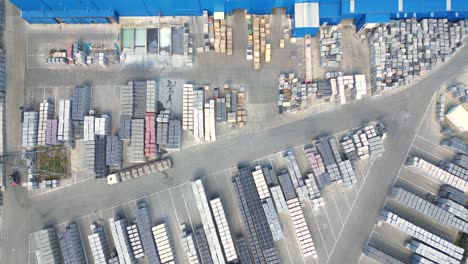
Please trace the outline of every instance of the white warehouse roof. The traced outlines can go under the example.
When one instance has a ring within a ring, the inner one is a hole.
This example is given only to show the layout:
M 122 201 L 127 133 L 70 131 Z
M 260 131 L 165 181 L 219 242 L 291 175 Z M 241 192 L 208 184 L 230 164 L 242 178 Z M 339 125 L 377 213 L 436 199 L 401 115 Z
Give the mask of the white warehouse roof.
M 465 110 L 463 106 L 459 105 L 459 106 L 454 107 L 448 111 L 448 112 L 445 116 L 456 128 L 462 132 L 467 132 L 468 130 L 468 111 Z
M 295 28 L 299 28 L 318 27 L 320 26 L 319 17 L 319 3 L 295 3 Z

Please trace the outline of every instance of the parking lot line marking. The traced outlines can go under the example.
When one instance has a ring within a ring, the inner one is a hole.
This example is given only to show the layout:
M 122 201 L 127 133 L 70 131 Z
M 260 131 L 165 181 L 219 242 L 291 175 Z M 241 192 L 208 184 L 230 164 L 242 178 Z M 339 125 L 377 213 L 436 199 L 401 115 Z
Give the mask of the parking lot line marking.
M 190 225 L 192 229 L 192 234 L 195 230 L 195 229 L 192 222 L 191 218 L 190 213 L 188 210 L 188 205 L 186 201 L 184 193 L 181 187 L 180 188 L 182 195 L 183 200 L 185 205 L 185 209 L 187 213 L 189 219 Z
M 174 215 L 175 213 L 177 223 L 180 224 L 180 222 L 177 212 L 174 201 L 173 202 L 172 191 L 169 191 L 170 196 L 172 205 L 174 211 Z
M 438 161 L 444 161 L 439 157 L 438 157 L 431 153 L 421 148 L 416 146 L 417 145 L 413 145 L 412 148 L 417 149 L 419 151 L 423 152 L 428 155 L 429 155 L 434 158 Z
M 413 185 L 419 189 L 432 194 L 435 195 L 437 194 L 435 193 L 433 193 L 433 192 L 422 187 L 411 181 L 401 177 L 399 177 L 399 180 L 401 180 L 406 182 L 412 185 L 413 187 Z M 441 184 L 439 183 L 438 183 L 439 185 Z
M 31 232 L 29 235 L 28 233 L 28 264 L 30 264 L 31 254 L 32 256 L 31 252 L 32 254 L 31 249 L 31 234 L 32 236 Z M 3 252 L 3 248 L 2 246 L 2 250 Z
M 352 208 L 350 206 L 347 198 L 346 195 L 344 188 L 343 187 L 341 188 L 344 198 L 345 196 L 345 200 L 349 210 Z M 355 189 L 354 187 L 353 189 Z
M 334 233 L 334 231 L 331 224 L 330 220 L 328 216 L 328 214 L 325 206 L 324 205 L 323 209 L 325 213 L 327 220 L 329 226 L 334 239 L 335 244 L 336 242 L 336 237 Z
M 331 195 L 331 196 L 334 203 L 335 207 L 336 208 L 340 219 L 343 226 L 343 220 L 341 215 L 339 211 L 339 207 L 338 209 L 336 201 L 332 192 Z
M 86 241 L 83 236 L 81 231 L 80 228 L 78 228 L 79 234 L 82 241 L 82 248 L 85 256 L 85 260 L 89 259 L 88 258 L 86 252 L 85 245 L 85 241 Z M 89 220 L 91 219 L 88 216 Z
M 458 154 L 458 153 L 449 149 L 445 147 L 434 143 L 426 138 L 419 135 L 417 135 L 417 137 L 423 140 L 429 144 L 434 146 L 438 148 L 439 149 L 441 149 L 452 154 Z
M 312 210 L 312 214 L 314 221 L 316 225 L 321 239 L 325 249 L 327 255 L 327 259 L 329 257 L 329 253 L 324 240 L 323 235 L 320 229 L 320 225 L 319 227 L 318 222 L 315 216 L 314 211 L 310 203 L 308 203 L 311 210 Z
M 372 167 L 375 160 L 376 159 L 372 159 L 371 164 L 367 172 L 363 182 L 358 191 L 358 193 L 355 199 L 352 204 L 351 209 L 347 216 L 343 225 L 338 235 L 338 239 L 340 238 L 345 226 L 354 207 L 361 191 L 364 185 L 368 175 Z M 333 247 L 330 253 L 330 255 L 332 255 L 335 249 L 337 244 L 338 244 L 338 241 L 335 237 L 335 242 Z M 326 264 L 329 262 L 330 258 L 326 261 Z
M 291 261 L 290 263 L 292 264 L 293 263 L 291 254 L 290 253 L 289 249 L 286 242 L 284 238 L 283 237 L 282 241 L 284 244 L 290 260 Z

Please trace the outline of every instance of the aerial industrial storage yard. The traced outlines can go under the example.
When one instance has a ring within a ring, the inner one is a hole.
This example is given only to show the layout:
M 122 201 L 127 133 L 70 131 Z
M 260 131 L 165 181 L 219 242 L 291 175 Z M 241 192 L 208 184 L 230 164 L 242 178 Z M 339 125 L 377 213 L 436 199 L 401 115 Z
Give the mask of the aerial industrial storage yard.
M 259 1 L 140 1 L 4 0 L 0 6 L 0 217 L 0 263 L 205 263 L 467 263 L 468 245 L 468 2 L 461 0 L 400 0 L 378 1 L 363 0 Z

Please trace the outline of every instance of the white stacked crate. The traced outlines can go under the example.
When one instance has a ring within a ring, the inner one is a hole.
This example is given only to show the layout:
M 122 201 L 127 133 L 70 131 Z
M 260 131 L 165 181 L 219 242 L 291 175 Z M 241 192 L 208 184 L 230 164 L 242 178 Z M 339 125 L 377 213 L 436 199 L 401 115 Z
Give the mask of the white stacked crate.
M 350 186 L 356 183 L 357 183 L 357 179 L 355 175 L 354 170 L 350 161 L 351 160 L 343 160 L 345 161 L 338 162 L 338 166 L 342 179 L 342 184 L 345 186 Z
M 135 258 L 134 258 L 129 238 L 126 230 L 127 224 L 125 219 L 117 220 L 113 218 L 110 218 L 109 221 L 110 228 L 115 247 L 117 252 L 118 258 L 120 264 L 131 264 L 135 263 Z
M 278 185 L 276 186 L 270 187 L 271 194 L 278 212 L 283 213 L 288 213 L 288 209 L 285 198 L 280 185 Z
M 162 264 L 170 263 L 174 263 L 174 256 L 171 243 L 169 238 L 168 233 L 167 227 L 165 223 L 161 224 L 153 227 L 152 230 L 157 249 L 160 260 Z
M 428 245 L 435 248 L 444 253 L 453 257 L 458 260 L 462 259 L 465 250 L 455 245 L 448 241 L 443 239 L 424 229 L 419 227 L 395 214 L 391 212 L 385 210 L 381 212 L 381 220 L 379 221 L 379 225 L 384 222 L 412 237 L 419 240 Z
M 50 228 L 42 230 L 33 233 L 35 245 L 37 246 L 37 250 L 35 251 L 36 257 L 38 263 L 45 263 L 49 264 L 62 263 L 62 258 L 59 243 L 57 238 L 57 234 L 54 228 Z
M 362 97 L 367 95 L 367 88 L 366 79 L 365 75 L 355 75 L 354 77 L 355 81 L 355 85 L 353 90 L 353 94 L 355 99 L 358 100 L 362 99 Z
M 316 210 L 320 207 L 324 206 L 325 204 L 324 200 L 318 187 L 313 174 L 308 174 L 308 178 L 305 179 L 305 183 L 307 187 L 310 199 L 312 202 L 313 209 Z
M 58 119 L 59 121 L 58 126 L 57 139 L 60 141 L 70 141 L 71 139 L 71 101 L 69 100 L 60 100 L 59 103 L 59 114 Z
M 158 102 L 157 93 L 157 85 L 155 80 L 148 80 L 147 83 L 146 105 L 146 112 L 157 112 L 157 100 Z
M 194 126 L 193 132 L 195 139 L 197 142 L 204 141 L 204 91 L 200 89 L 201 90 L 195 90 L 194 92 L 193 107 L 194 114 L 193 119 L 194 117 L 193 128 Z
M 22 144 L 24 148 L 32 148 L 36 146 L 37 146 L 38 140 L 37 135 L 38 137 L 38 112 L 32 111 L 31 111 L 24 112 L 23 126 L 22 131 Z
M 95 118 L 94 133 L 94 134 L 99 135 L 110 135 L 111 123 L 111 119 L 109 115 L 103 115 L 99 118 Z
M 84 125 L 83 123 L 84 133 L 83 140 L 86 141 L 90 141 L 95 140 L 95 117 L 93 116 L 85 116 L 84 119 Z
M 107 241 L 106 236 L 102 227 L 94 226 L 96 225 L 91 225 L 90 227 L 92 234 L 88 236 L 89 243 L 91 250 L 92 256 L 95 264 L 107 264 L 107 259 L 109 259 L 110 255 Z
M 300 204 L 298 198 L 294 198 L 287 201 L 288 210 L 293 224 L 293 228 L 295 232 L 297 240 L 299 244 L 300 249 L 304 257 L 308 257 L 310 256 L 315 259 L 318 257 L 316 251 L 315 246 L 313 241 L 308 227 Z
M 283 234 L 282 232 L 280 223 L 271 197 L 268 197 L 262 201 L 262 206 L 266 216 L 274 241 L 278 241 L 282 239 L 283 239 Z
M 295 188 L 297 188 L 301 186 L 304 186 L 304 182 L 295 157 L 292 151 L 288 150 L 285 156 L 283 157 L 290 176 L 292 181 Z
M 235 262 L 238 258 L 234 245 L 225 214 L 220 198 L 215 198 L 210 201 L 211 208 L 213 213 L 216 224 L 220 237 L 224 252 L 227 262 Z
M 210 142 L 215 141 L 216 141 L 216 126 L 215 105 L 215 101 L 210 99 L 209 103 L 205 103 L 205 113 L 204 111 L 205 117 L 205 140 Z
M 194 112 L 193 105 L 194 95 L 193 84 L 184 84 L 183 87 L 183 104 L 182 115 L 183 113 L 182 120 L 183 124 L 182 126 L 183 130 L 193 131 L 194 129 Z
M 388 199 L 393 199 L 410 208 L 422 214 L 443 225 L 448 226 L 461 231 L 466 232 L 468 231 L 468 223 L 464 220 L 458 218 L 454 215 L 443 209 L 403 189 L 399 188 L 394 188 Z
M 131 246 L 135 258 L 142 258 L 144 255 L 144 251 L 141 242 L 140 237 L 138 231 L 137 225 L 135 224 L 134 224 L 130 226 L 127 226 L 127 231 Z
M 101 52 L 99 53 L 98 54 L 98 64 L 103 67 L 107 67 L 108 65 L 108 59 L 105 55 L 105 54 Z
M 418 157 L 411 157 L 408 162 L 407 166 L 426 176 L 428 176 L 441 182 L 446 183 L 466 192 L 468 191 L 468 181 L 462 179 L 446 171 L 435 165 L 430 163 L 423 159 Z
M 189 264 L 198 264 L 200 263 L 200 259 L 199 259 L 196 247 L 194 235 L 192 233 L 188 233 L 185 228 L 185 224 L 183 224 L 182 226 L 181 224 L 182 236 L 182 244 L 185 256 L 186 256 L 189 262 Z
M 438 198 L 436 201 L 436 205 L 445 210 L 453 214 L 461 219 L 468 219 L 468 209 L 464 207 L 464 205 L 459 204 L 449 199 L 443 198 Z
M 260 166 L 257 166 L 255 169 L 252 173 L 254 179 L 258 194 L 259 194 L 261 200 L 268 198 L 270 195 L 266 181 L 262 170 Z
M 192 183 L 192 189 L 198 209 L 200 213 L 203 226 L 213 260 L 213 263 L 217 264 L 221 263 L 225 263 L 223 254 L 219 238 L 216 232 L 216 230 L 205 191 L 202 180 L 197 180 Z
M 465 180 L 468 180 L 468 169 L 466 169 L 453 163 L 444 163 L 441 167 L 448 172 L 456 176 Z
M 48 119 L 52 119 L 54 116 L 55 109 L 54 104 L 51 103 L 46 100 L 45 100 L 40 104 L 39 117 L 38 138 L 38 146 L 42 146 L 46 145 L 46 135 L 47 121 Z
M 418 241 L 414 239 L 413 239 L 408 243 L 407 244 L 407 248 L 411 250 L 414 253 L 422 256 L 423 257 L 436 263 L 458 264 L 460 261 L 433 248 Z

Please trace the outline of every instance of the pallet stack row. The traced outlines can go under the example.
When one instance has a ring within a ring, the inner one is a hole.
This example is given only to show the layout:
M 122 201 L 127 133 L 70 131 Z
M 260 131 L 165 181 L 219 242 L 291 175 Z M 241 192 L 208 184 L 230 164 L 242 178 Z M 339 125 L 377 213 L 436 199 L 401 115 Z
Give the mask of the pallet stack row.
M 454 159 L 453 163 L 463 168 L 468 169 L 468 155 L 460 154 L 458 154 Z
M 39 263 L 62 263 L 62 258 L 56 232 L 54 228 L 49 228 L 42 230 L 33 233 L 33 235 L 37 249 L 35 252 L 36 258 Z
M 109 224 L 113 240 L 118 257 L 119 263 L 135 263 L 135 259 L 132 250 L 130 241 L 128 235 L 127 230 L 127 223 L 125 219 L 121 219 L 109 218 Z
M 223 19 L 215 19 L 214 22 L 214 35 L 215 37 L 214 42 L 214 46 L 215 52 L 220 53 L 226 53 L 226 29 L 225 20 Z
M 260 17 L 254 15 L 253 20 L 253 55 L 254 65 L 254 69 L 260 69 L 260 63 L 261 57 L 260 59 L 261 49 L 260 29 Z
M 224 123 L 227 122 L 227 111 L 226 98 L 216 98 L 216 108 L 215 106 L 216 112 L 216 120 L 218 123 L 220 122 Z
M 46 100 L 45 100 L 40 104 L 39 112 L 39 116 L 38 137 L 38 146 L 42 146 L 46 145 L 47 123 L 48 120 L 53 118 L 54 117 L 55 109 L 54 104 L 51 103 Z
M 239 259 L 240 263 L 251 264 L 252 264 L 252 260 L 250 256 L 249 250 L 246 241 L 242 238 L 240 238 L 236 240 L 236 244 L 239 256 Z
M 440 166 L 441 168 L 454 175 L 465 180 L 468 180 L 468 169 L 464 168 L 453 163 L 445 163 L 441 166 Z
M 57 145 L 58 143 L 57 138 L 58 140 L 58 120 L 56 119 L 50 119 L 48 120 L 47 121 L 46 129 L 45 144 L 48 145 Z
M 91 141 L 84 141 L 83 145 L 82 158 L 82 169 L 87 172 L 89 173 L 93 173 L 94 172 L 95 164 L 95 149 L 96 145 L 94 140 L 89 140 Z
M 411 239 L 407 244 L 406 247 L 412 251 L 413 253 L 421 256 L 436 263 L 460 263 L 460 260 L 458 260 L 449 255 L 446 254 L 419 241 L 415 239 Z
M 169 122 L 168 138 L 168 142 L 166 146 L 164 147 L 169 150 L 180 150 L 182 147 L 182 131 L 181 121 L 177 119 L 171 119 Z
M 95 117 L 93 116 L 84 116 L 84 127 L 83 125 L 84 133 L 83 140 L 86 141 L 93 141 L 95 138 Z
M 88 115 L 90 109 L 91 103 L 91 89 L 89 86 L 85 85 L 78 85 L 80 86 L 76 86 L 73 90 L 73 93 L 71 99 L 71 103 L 72 119 L 75 120 L 83 120 L 84 116 Z
M 122 139 L 130 139 L 131 137 L 131 122 L 132 118 L 131 115 L 121 115 L 120 118 L 120 124 L 119 137 Z
M 83 245 L 81 239 L 80 232 L 76 223 L 72 223 L 67 225 L 65 231 L 58 234 L 58 238 L 62 254 L 63 260 L 64 258 L 64 263 L 86 263 L 86 257 L 83 249 Z
M 445 95 L 443 94 L 439 94 L 438 99 L 436 105 L 436 116 L 438 121 L 440 122 L 444 122 L 445 120 Z
M 144 149 L 145 157 L 147 157 L 154 158 L 156 154 L 156 114 L 154 113 L 146 113 L 145 120 L 145 136 Z
M 227 51 L 227 55 L 232 55 L 233 51 L 233 39 L 232 28 L 230 27 L 226 27 L 226 41 Z
M 95 119 L 95 124 L 94 126 L 95 132 L 93 132 L 97 135 L 108 135 L 110 134 L 111 126 L 111 117 L 108 115 L 102 115 L 102 116 L 98 118 L 97 116 Z
M 128 116 L 132 116 L 133 114 L 134 103 L 133 96 L 133 82 L 128 82 L 128 84 L 120 88 L 120 99 L 121 115 Z
M 157 112 L 157 105 L 158 99 L 157 94 L 158 96 L 157 89 L 157 85 L 155 80 L 148 80 L 147 83 L 146 105 L 146 112 Z
M 357 179 L 355 175 L 354 170 L 350 161 L 349 160 L 345 160 L 345 161 L 338 162 L 338 167 L 341 175 L 342 181 L 343 186 L 350 186 L 356 183 L 357 183 Z
M 284 238 L 283 235 L 281 227 L 276 210 L 271 197 L 269 197 L 262 200 L 262 204 L 263 210 L 267 219 L 272 235 L 274 241 L 278 241 Z
M 5 53 L 3 49 L 0 49 L 0 102 L 5 103 L 6 93 L 6 84 L 5 79 L 6 81 L 5 70 Z
M 215 198 L 210 201 L 210 204 L 220 238 L 223 249 L 224 254 L 226 258 L 227 262 L 233 262 L 238 259 L 237 255 L 227 221 L 227 219 L 220 198 Z
M 215 105 L 215 100 L 210 100 L 209 103 L 205 103 L 205 140 L 209 142 L 216 141 L 216 126 Z
M 260 199 L 262 200 L 267 198 L 270 197 L 270 193 L 268 189 L 267 183 L 264 176 L 263 171 L 260 166 L 257 166 L 253 172 L 252 173 L 257 191 L 259 194 Z
M 156 143 L 160 146 L 167 146 L 168 144 L 169 127 L 170 117 L 170 110 L 166 110 L 159 113 L 156 119 Z
M 458 218 L 454 215 L 443 209 L 419 197 L 412 193 L 400 188 L 394 188 L 389 198 L 393 199 L 402 204 L 414 210 L 443 225 L 465 232 L 468 232 L 468 223 L 464 220 Z
M 287 201 L 288 209 L 293 224 L 293 228 L 295 232 L 299 245 L 301 251 L 304 257 L 308 257 L 310 256 L 315 259 L 318 257 L 316 251 L 315 246 L 313 241 L 308 227 L 298 198 L 294 198 Z
M 189 264 L 197 264 L 201 263 L 201 260 L 199 259 L 196 247 L 195 241 L 194 234 L 190 233 L 188 233 L 185 227 L 185 223 L 181 225 L 182 237 L 182 245 L 184 252 L 184 254 L 188 260 Z
M 194 119 L 193 126 L 193 133 L 195 138 L 197 142 L 204 141 L 204 102 L 205 98 L 203 90 L 199 89 L 194 91 L 193 106 L 193 121 Z
M 468 87 L 464 86 L 466 85 L 462 83 L 460 83 L 455 86 L 448 87 L 446 91 L 452 94 L 452 97 L 457 98 L 460 100 L 460 104 L 467 103 L 468 101 Z
M 305 184 L 307 187 L 308 192 L 310 200 L 312 201 L 312 207 L 316 210 L 320 207 L 324 206 L 325 204 L 324 198 L 322 196 L 319 188 L 316 182 L 313 174 L 309 174 L 308 176 L 309 177 L 305 179 Z
M 120 169 L 122 168 L 123 158 L 123 141 L 117 136 L 107 136 L 106 141 L 106 165 L 110 167 L 108 168 L 115 169 Z
M 380 263 L 404 264 L 404 263 L 383 252 L 375 247 L 368 243 L 365 247 L 363 253 L 368 257 Z
M 341 181 L 341 177 L 333 152 L 329 143 L 326 139 L 327 138 L 323 138 L 320 140 L 315 144 L 318 151 L 321 155 L 322 156 L 325 167 L 326 170 L 329 176 L 331 182 L 339 182 Z M 321 183 L 326 183 L 323 181 L 321 181 Z
M 306 156 L 309 165 L 311 169 L 314 176 L 318 178 L 319 178 L 324 174 L 326 173 L 325 168 L 325 166 L 323 162 L 322 157 L 315 147 L 309 147 L 304 149 L 304 152 Z
M 381 220 L 378 222 L 384 222 L 390 225 L 396 229 L 426 244 L 436 248 L 440 251 L 451 256 L 452 256 L 460 261 L 463 257 L 464 249 L 459 247 L 444 239 L 424 229 L 419 227 L 395 214 L 386 210 L 382 210 L 381 215 Z
M 130 226 L 127 226 L 127 232 L 134 257 L 138 259 L 138 258 L 142 258 L 144 255 L 143 247 L 142 247 L 140 238 L 137 226 L 138 225 L 134 224 Z
M 158 264 L 160 263 L 156 249 L 155 243 L 153 239 L 153 236 L 151 228 L 152 223 L 150 215 L 147 204 L 144 202 L 138 204 L 137 210 L 135 210 L 136 220 L 144 251 L 145 258 L 147 259 L 148 263 L 153 263 Z
M 24 111 L 24 116 L 22 128 L 22 146 L 25 148 L 32 148 L 37 146 L 38 140 L 38 112 L 32 111 L 26 111 L 25 113 Z
M 194 127 L 193 126 L 194 122 L 193 115 L 194 113 L 193 108 L 194 92 L 193 88 L 193 84 L 184 84 L 183 87 L 183 101 L 182 118 L 182 122 L 183 122 L 182 126 L 183 130 L 193 131 Z
M 288 210 L 286 202 L 281 186 L 278 185 L 270 187 L 270 192 L 271 190 L 273 200 L 278 211 L 278 212 L 283 213 L 288 213 Z
M 451 200 L 461 205 L 464 205 L 468 203 L 468 195 L 466 194 L 462 191 L 449 185 L 442 185 L 438 193 L 439 197 L 446 198 Z
M 258 193 L 255 184 L 250 168 L 246 167 L 238 168 L 239 174 L 232 178 L 236 198 L 241 217 L 241 221 L 243 225 L 243 230 L 248 242 L 252 255 L 254 263 L 280 263 L 280 260 L 278 252 L 274 244 L 271 230 L 268 222 L 263 210 L 261 201 Z
M 88 239 L 93 259 L 95 264 L 107 264 L 107 261 L 110 257 L 110 253 L 108 243 L 105 232 L 103 227 L 98 226 L 94 225 L 91 225 L 90 227 L 92 234 L 88 236 Z
M 136 82 L 131 82 L 133 85 L 133 115 L 131 115 L 135 118 L 139 118 L 143 119 L 145 117 L 146 111 L 147 89 L 147 82 L 145 81 L 134 81 Z
M 152 230 L 154 239 L 156 244 L 157 250 L 160 260 L 162 264 L 170 263 L 174 263 L 174 256 L 173 252 L 172 247 L 168 233 L 168 230 L 165 222 L 161 224 L 153 227 Z
M 364 75 L 354 75 L 355 83 L 355 85 L 353 91 L 353 95 L 356 101 L 361 99 L 368 94 L 367 89 L 366 76 Z
M 213 216 L 210 209 L 205 190 L 203 186 L 203 182 L 201 180 L 197 180 L 192 183 L 192 189 L 198 209 L 200 213 L 202 220 L 204 230 L 212 257 L 214 263 L 224 263 L 224 258 L 222 249 L 219 238 L 216 231 L 215 224 L 213 220 Z
M 424 175 L 432 178 L 441 182 L 446 183 L 455 187 L 465 192 L 468 191 L 468 181 L 458 177 L 427 161 L 421 158 L 417 157 L 410 157 L 406 165 L 411 168 Z
M 141 162 L 145 160 L 144 157 L 144 119 L 132 119 L 131 122 L 131 139 L 130 141 L 131 145 L 131 149 L 132 149 L 130 157 L 130 161 L 135 162 Z
M 197 246 L 199 254 L 201 261 L 201 263 L 205 263 L 212 264 L 213 262 L 212 256 L 210 252 L 210 249 L 206 235 L 203 227 L 198 227 L 194 232 L 194 236 Z
M 243 127 L 245 124 L 247 120 L 246 103 L 246 96 L 245 87 L 241 87 L 237 93 L 237 101 L 236 99 L 237 107 L 237 122 L 239 126 L 239 127 Z M 230 108 L 233 109 L 233 107 Z
M 438 197 L 435 204 L 439 207 L 453 214 L 459 218 L 465 220 L 463 219 L 468 219 L 468 209 L 465 208 L 464 205 L 460 204 L 449 199 L 443 198 Z
M 450 139 L 444 140 L 440 143 L 441 146 L 445 146 L 455 152 L 463 154 L 468 154 L 468 144 L 465 143 L 464 140 L 457 137 L 451 137 Z
M 298 111 L 306 109 L 308 100 L 307 95 L 307 87 L 305 84 L 301 84 L 301 81 L 296 77 L 294 73 L 289 73 L 288 75 L 285 74 L 281 74 L 278 79 L 279 83 L 278 90 L 278 101 L 279 113 L 295 113 Z
M 312 38 L 309 34 L 304 37 L 305 44 L 304 42 L 304 59 L 305 59 L 304 63 L 305 75 L 305 80 L 304 78 L 305 83 L 310 83 L 314 80 L 312 79 L 313 75 L 312 60 Z

